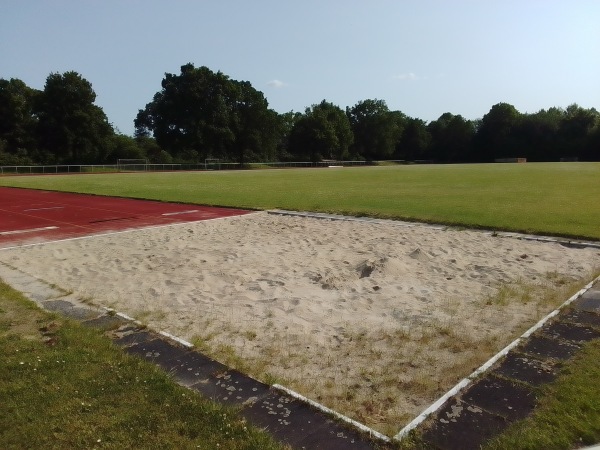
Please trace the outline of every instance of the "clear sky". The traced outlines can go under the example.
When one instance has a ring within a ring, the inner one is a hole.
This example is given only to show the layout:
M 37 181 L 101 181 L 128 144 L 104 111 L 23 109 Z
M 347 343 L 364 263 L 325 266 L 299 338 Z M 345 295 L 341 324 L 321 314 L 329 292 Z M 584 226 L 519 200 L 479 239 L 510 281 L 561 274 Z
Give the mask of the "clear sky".
M 390 108 L 430 122 L 447 111 L 471 119 L 481 118 L 497 102 L 511 102 L 519 111 L 531 113 L 551 106 L 564 107 L 575 102 L 584 107 L 600 109 L 600 0 L 220 0 L 0 0 L 0 78 L 19 78 L 32 88 L 42 89 L 49 73 L 74 70 L 91 82 L 97 95 L 96 103 L 105 110 L 110 122 L 125 134 L 132 134 L 134 118 L 159 89 L 165 73 L 179 73 L 180 67 L 188 62 L 222 72 L 236 80 L 245 80 L 264 93 L 271 107 L 279 112 L 300 111 L 324 99 L 344 108 L 366 99 L 383 99 Z

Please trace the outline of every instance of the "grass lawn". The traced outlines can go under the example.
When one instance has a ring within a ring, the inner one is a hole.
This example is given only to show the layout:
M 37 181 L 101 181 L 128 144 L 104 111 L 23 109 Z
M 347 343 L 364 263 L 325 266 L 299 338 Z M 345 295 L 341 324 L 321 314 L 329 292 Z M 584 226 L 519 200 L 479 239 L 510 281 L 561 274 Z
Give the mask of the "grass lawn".
M 97 331 L 41 310 L 17 292 L 0 281 L 0 448 L 55 448 L 158 449 L 163 448 L 192 449 L 281 449 L 268 435 L 248 425 L 231 410 L 217 405 L 173 383 L 169 377 L 155 366 L 125 354 Z
M 600 163 L 529 163 L 523 164 L 451 165 L 430 165 L 341 168 L 169 173 L 151 173 L 27 176 L 0 176 L 0 185 L 151 199 L 190 203 L 262 209 L 283 209 L 317 211 L 391 218 L 476 227 L 578 237 L 600 240 Z

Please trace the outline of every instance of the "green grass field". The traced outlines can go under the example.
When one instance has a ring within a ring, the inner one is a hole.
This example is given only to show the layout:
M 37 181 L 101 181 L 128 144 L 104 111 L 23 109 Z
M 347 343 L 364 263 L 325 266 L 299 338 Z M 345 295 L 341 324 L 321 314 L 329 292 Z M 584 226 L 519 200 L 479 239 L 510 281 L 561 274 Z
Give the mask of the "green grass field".
M 523 164 L 386 166 L 378 167 L 207 172 L 29 176 L 0 176 L 0 185 L 109 195 L 201 204 L 261 209 L 284 209 L 329 212 L 430 222 L 469 227 L 517 231 L 585 238 L 600 240 L 600 163 L 529 163 Z

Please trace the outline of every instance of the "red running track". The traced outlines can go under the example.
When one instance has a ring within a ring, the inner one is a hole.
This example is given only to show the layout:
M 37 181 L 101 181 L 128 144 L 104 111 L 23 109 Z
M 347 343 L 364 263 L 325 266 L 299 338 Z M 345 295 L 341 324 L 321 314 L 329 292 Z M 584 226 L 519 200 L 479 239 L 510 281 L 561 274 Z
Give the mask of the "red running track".
M 252 211 L 238 209 L 202 206 L 89 195 L 0 187 L 0 248 L 42 242 L 58 240 L 146 227 L 205 220 L 246 214 Z

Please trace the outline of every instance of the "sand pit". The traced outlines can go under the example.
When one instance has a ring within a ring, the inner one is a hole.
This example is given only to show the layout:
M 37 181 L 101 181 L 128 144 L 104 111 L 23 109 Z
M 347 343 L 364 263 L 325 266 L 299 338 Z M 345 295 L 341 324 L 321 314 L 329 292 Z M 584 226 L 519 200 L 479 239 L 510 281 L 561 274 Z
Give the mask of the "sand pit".
M 262 212 L 239 217 L 179 225 L 1 251 L 0 261 L 68 290 L 96 304 L 112 307 L 149 324 L 199 345 L 206 352 L 268 382 L 278 382 L 384 433 L 393 434 L 445 391 L 568 297 L 570 290 L 588 281 L 600 265 L 599 249 L 574 249 L 551 243 L 527 242 L 473 231 L 439 230 L 421 226 L 407 227 L 392 223 L 365 223 L 276 216 Z

